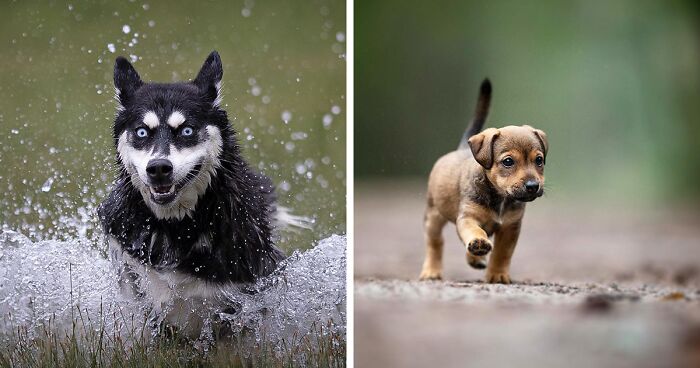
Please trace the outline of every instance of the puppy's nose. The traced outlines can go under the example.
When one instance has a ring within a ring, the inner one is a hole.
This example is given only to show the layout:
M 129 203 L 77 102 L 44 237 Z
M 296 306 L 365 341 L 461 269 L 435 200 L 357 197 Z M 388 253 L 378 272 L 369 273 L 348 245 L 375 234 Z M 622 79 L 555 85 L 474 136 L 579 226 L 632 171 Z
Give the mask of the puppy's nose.
M 148 176 L 151 180 L 163 180 L 168 179 L 171 177 L 173 169 L 172 163 L 166 159 L 152 159 L 147 165 L 146 169 Z
M 536 181 L 534 181 L 530 180 L 532 181 L 527 181 L 525 184 L 525 188 L 528 193 L 536 193 L 539 189 L 539 183 Z

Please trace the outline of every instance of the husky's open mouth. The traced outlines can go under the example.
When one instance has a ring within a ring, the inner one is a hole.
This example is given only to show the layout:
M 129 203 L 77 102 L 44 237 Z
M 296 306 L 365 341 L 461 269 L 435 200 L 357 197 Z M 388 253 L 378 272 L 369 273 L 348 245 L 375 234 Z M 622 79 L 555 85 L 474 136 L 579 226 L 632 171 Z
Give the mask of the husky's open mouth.
M 149 190 L 151 195 L 151 199 L 156 203 L 162 205 L 172 202 L 175 198 L 177 194 L 176 187 L 175 185 L 166 185 L 162 186 L 149 186 Z
M 201 170 L 202 166 L 201 162 L 195 165 L 185 177 L 186 178 L 176 183 L 161 185 L 148 185 L 148 187 L 152 201 L 159 205 L 167 205 L 174 201 L 177 198 L 179 191 L 192 182 L 197 180 L 197 177 Z

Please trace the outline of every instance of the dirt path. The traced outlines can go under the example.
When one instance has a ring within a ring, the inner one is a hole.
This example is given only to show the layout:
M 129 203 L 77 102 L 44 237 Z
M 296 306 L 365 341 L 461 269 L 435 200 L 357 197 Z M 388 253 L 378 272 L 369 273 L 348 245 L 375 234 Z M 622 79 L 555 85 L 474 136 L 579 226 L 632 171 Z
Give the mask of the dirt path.
M 562 200 L 555 197 L 544 198 L 529 205 L 512 268 L 513 285 L 490 285 L 480 282 L 483 273 L 466 267 L 463 248 L 452 225 L 445 228 L 445 282 L 416 282 L 423 258 L 421 222 L 424 203 L 421 183 L 386 183 L 356 187 L 355 229 L 355 360 L 359 367 L 463 367 L 467 366 L 572 367 L 606 366 L 623 367 L 700 366 L 700 214 L 691 211 L 649 210 L 608 206 L 603 209 L 590 205 L 562 205 Z

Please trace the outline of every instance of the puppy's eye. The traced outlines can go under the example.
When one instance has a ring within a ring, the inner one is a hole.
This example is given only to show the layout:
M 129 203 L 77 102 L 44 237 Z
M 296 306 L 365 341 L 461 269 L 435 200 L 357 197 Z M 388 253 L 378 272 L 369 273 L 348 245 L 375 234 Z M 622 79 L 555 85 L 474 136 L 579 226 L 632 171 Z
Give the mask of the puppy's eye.
M 143 138 L 147 137 L 149 133 L 147 129 L 142 127 L 136 130 L 136 133 L 137 137 L 142 138 Z
M 504 167 L 512 167 L 515 163 L 515 161 L 510 157 L 505 157 L 501 162 Z
M 184 127 L 181 131 L 181 135 L 184 136 L 191 136 L 194 132 L 192 128 L 190 127 Z
M 535 164 L 538 166 L 543 166 L 544 162 L 544 160 L 542 156 L 537 156 L 535 160 Z

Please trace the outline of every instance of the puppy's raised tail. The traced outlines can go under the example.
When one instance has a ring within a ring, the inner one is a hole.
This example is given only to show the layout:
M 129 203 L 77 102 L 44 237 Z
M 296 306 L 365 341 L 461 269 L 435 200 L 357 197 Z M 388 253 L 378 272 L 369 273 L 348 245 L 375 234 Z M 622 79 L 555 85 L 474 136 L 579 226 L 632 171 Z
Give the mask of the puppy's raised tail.
M 474 116 L 470 124 L 465 131 L 459 144 L 459 149 L 468 149 L 468 139 L 472 136 L 479 133 L 482 129 L 488 114 L 492 92 L 492 88 L 490 80 L 486 77 L 481 84 Z

